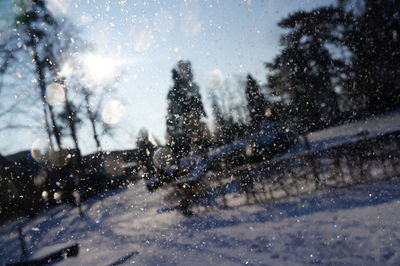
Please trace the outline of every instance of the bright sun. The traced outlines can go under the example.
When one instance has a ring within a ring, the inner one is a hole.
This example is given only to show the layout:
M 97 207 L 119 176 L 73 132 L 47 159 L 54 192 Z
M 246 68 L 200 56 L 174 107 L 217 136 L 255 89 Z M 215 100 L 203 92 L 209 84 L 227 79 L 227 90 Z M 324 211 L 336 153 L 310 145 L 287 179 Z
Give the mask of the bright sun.
M 113 81 L 117 77 L 118 73 L 118 62 L 112 58 L 101 55 L 102 54 L 89 53 L 84 56 L 83 61 L 84 69 L 85 73 L 85 77 L 88 83 L 88 86 L 94 89 L 98 87 L 106 85 Z

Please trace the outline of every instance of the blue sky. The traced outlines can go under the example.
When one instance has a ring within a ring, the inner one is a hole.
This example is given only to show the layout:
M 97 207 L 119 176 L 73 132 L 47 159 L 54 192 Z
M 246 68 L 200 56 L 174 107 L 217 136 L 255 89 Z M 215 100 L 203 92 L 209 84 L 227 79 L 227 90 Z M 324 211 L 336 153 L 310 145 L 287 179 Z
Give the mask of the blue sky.
M 134 147 L 135 136 L 140 128 L 147 128 L 159 139 L 164 141 L 165 129 L 165 118 L 167 106 L 166 96 L 171 84 L 171 70 L 179 59 L 189 59 L 192 63 L 195 79 L 201 89 L 202 96 L 209 114 L 211 114 L 207 95 L 211 88 L 222 82 L 251 73 L 261 82 L 265 81 L 267 73 L 263 64 L 271 60 L 279 51 L 279 37 L 282 32 L 276 25 L 280 19 L 290 13 L 300 9 L 308 10 L 333 1 L 291 0 L 281 0 L 259 1 L 255 0 L 239 1 L 189 1 L 141 1 L 119 0 L 108 1 L 98 0 L 49 0 L 54 14 L 65 16 L 80 28 L 83 38 L 94 44 L 98 52 L 117 63 L 123 74 L 117 89 L 109 98 L 120 102 L 124 107 L 122 118 L 116 126 L 120 128 L 114 138 L 104 139 L 107 149 L 125 149 Z M 84 154 L 94 150 L 94 145 L 83 130 L 81 135 Z M 25 143 L 6 148 L 10 152 L 29 148 L 29 144 Z M 34 141 L 35 134 L 28 134 L 26 139 L 29 143 Z M 4 136 L 0 138 L 0 147 L 4 147 Z M 105 65 L 106 70 L 111 68 Z

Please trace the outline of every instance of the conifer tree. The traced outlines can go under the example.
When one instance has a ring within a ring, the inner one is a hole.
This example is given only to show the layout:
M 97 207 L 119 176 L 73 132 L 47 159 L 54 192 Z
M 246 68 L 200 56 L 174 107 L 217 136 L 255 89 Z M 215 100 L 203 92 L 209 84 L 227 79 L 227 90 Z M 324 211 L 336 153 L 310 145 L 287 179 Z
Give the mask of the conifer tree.
M 266 106 L 266 101 L 264 96 L 261 91 L 260 87 L 256 80 L 249 74 L 247 77 L 246 90 L 246 96 L 248 103 L 247 107 L 249 112 L 250 121 L 253 126 L 256 126 L 264 117 Z
M 322 7 L 309 12 L 299 11 L 290 15 L 279 22 L 279 26 L 289 31 L 281 37 L 282 52 L 266 67 L 271 71 L 268 77 L 268 86 L 282 95 L 288 96 L 291 107 L 291 114 L 298 131 L 305 132 L 322 128 L 334 124 L 338 116 L 339 110 L 338 96 L 334 89 L 341 78 L 344 65 L 343 61 L 332 55 L 332 51 L 328 46 L 341 47 L 343 27 L 345 18 L 340 9 L 332 7 Z
M 193 80 L 193 75 L 190 61 L 181 61 L 178 62 L 177 67 L 172 70 L 172 77 L 174 84 L 167 96 L 168 103 L 167 124 L 167 130 L 168 144 L 171 148 L 174 155 L 178 158 L 187 155 L 190 151 L 194 152 L 195 148 L 201 146 L 202 141 L 200 132 L 201 118 L 205 117 L 206 115 L 199 91 L 199 87 Z

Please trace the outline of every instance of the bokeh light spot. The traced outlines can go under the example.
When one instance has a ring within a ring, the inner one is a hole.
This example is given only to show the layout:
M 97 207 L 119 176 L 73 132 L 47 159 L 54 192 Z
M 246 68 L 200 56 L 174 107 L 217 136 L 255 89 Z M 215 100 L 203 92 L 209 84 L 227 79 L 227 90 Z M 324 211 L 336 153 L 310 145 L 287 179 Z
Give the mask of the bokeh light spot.
M 48 103 L 52 106 L 58 106 L 62 105 L 65 101 L 65 92 L 63 87 L 64 86 L 58 83 L 52 83 L 47 87 L 46 94 L 46 99 Z
M 50 149 L 48 140 L 44 139 L 37 139 L 32 143 L 31 152 L 31 156 L 38 162 L 44 162 L 46 159 L 46 155 L 49 151 Z
M 110 100 L 110 101 L 106 103 L 103 109 L 102 115 L 104 123 L 109 124 L 117 124 L 121 119 L 123 115 L 124 111 L 124 107 L 119 101 L 115 100 Z
M 42 197 L 44 200 L 48 200 L 49 194 L 47 191 L 43 191 L 42 193 Z

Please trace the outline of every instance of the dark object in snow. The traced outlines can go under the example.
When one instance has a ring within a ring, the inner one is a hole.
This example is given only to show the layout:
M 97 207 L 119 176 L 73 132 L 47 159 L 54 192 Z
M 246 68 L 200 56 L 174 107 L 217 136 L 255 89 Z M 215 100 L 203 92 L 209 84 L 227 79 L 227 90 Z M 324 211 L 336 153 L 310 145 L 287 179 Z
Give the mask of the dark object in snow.
M 60 261 L 70 257 L 75 257 L 78 255 L 79 251 L 79 244 L 75 244 L 73 245 L 50 254 L 42 258 L 37 259 L 35 260 L 25 261 L 13 264 L 8 264 L 6 265 L 13 266 L 35 266 L 44 265 Z
M 122 257 L 124 258 L 119 259 L 113 263 L 108 266 L 115 266 L 124 264 L 126 262 L 133 257 L 139 254 L 139 252 L 135 251 L 133 252 L 132 252 L 126 256 Z
M 22 231 L 22 227 L 18 227 L 18 231 L 21 248 L 23 258 L 24 257 L 28 256 L 26 255 L 28 254 L 26 245 Z

